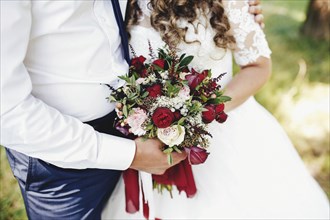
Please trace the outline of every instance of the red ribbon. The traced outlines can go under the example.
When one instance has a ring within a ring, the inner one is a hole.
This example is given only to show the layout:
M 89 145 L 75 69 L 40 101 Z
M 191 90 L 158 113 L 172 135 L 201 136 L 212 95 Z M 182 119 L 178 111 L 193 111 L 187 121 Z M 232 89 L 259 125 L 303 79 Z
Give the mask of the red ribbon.
M 192 168 L 187 158 L 185 160 L 174 166 L 170 168 L 162 175 L 152 175 L 153 180 L 160 184 L 171 185 L 175 185 L 180 192 L 184 190 L 188 198 L 193 197 L 197 191 L 193 175 Z M 133 214 L 139 211 L 139 184 L 138 171 L 131 169 L 129 169 L 123 172 L 123 176 L 125 187 L 126 208 L 126 212 Z M 148 219 L 149 215 L 149 207 L 145 200 L 144 195 L 142 192 L 143 198 L 143 213 L 145 218 Z

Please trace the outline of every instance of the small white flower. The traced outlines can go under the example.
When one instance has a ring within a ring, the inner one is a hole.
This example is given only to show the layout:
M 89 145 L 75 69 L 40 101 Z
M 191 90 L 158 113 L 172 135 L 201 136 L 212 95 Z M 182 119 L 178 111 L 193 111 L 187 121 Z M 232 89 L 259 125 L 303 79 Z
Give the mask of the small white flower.
M 189 73 L 183 72 L 181 72 L 179 76 L 181 78 L 179 79 L 185 80 L 185 76 L 192 73 L 187 72 Z
M 164 79 L 168 79 L 168 73 L 169 75 L 168 71 L 163 71 L 165 72 L 160 72 L 161 77 Z
M 123 92 L 127 95 L 130 90 L 131 89 L 127 86 L 126 86 L 124 87 L 123 88 Z
M 190 97 L 190 90 L 189 86 L 184 85 L 186 86 L 182 87 L 178 94 L 178 98 L 179 97 L 185 101 L 189 99 Z
M 185 134 L 185 129 L 183 126 L 179 125 L 175 125 L 165 128 L 158 128 L 157 131 L 157 137 L 165 144 L 171 147 L 172 146 L 181 144 L 183 142 Z
M 145 82 L 145 78 L 140 78 L 136 80 L 136 84 L 138 85 L 146 83 Z

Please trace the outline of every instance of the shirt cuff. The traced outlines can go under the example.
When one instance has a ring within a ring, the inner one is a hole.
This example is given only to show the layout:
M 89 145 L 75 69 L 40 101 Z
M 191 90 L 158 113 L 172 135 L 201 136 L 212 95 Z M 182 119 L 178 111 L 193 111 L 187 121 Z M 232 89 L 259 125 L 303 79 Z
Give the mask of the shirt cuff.
M 136 147 L 135 142 L 132 140 L 123 138 L 102 133 L 98 133 L 99 145 L 99 149 L 98 153 L 97 162 L 98 167 L 105 169 L 121 170 L 125 170 L 129 168 L 133 160 L 135 155 Z

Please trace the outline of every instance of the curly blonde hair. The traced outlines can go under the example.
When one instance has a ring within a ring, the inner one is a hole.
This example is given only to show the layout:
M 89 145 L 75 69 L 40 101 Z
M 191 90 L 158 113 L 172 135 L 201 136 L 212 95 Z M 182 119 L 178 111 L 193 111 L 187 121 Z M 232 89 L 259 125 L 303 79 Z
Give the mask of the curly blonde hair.
M 227 48 L 235 42 L 234 37 L 229 33 L 230 25 L 222 4 L 222 0 L 150 0 L 150 5 L 153 9 L 151 14 L 150 21 L 153 28 L 159 32 L 166 43 L 174 47 L 184 40 L 185 43 L 185 36 L 187 29 L 178 27 L 177 22 L 180 19 L 184 19 L 191 23 L 197 19 L 197 13 L 198 9 L 205 13 L 212 13 L 209 22 L 216 33 L 213 39 L 216 45 L 221 48 Z M 132 26 L 138 24 L 138 19 L 143 14 L 138 4 L 138 0 L 129 0 L 126 15 L 126 22 L 128 33 Z

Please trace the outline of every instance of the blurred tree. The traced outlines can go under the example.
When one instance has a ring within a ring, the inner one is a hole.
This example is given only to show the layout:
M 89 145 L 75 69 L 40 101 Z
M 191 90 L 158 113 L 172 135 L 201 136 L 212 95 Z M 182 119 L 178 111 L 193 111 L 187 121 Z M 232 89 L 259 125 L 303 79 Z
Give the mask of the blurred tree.
M 330 11 L 329 0 L 310 0 L 310 2 L 307 11 L 307 16 L 305 21 L 302 27 L 302 33 L 307 36 L 309 36 L 315 39 L 322 39 L 329 40 L 329 31 Z

